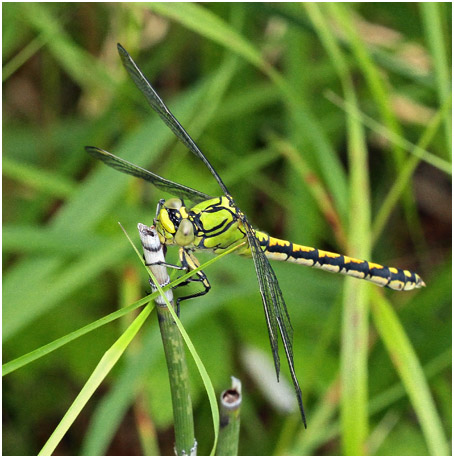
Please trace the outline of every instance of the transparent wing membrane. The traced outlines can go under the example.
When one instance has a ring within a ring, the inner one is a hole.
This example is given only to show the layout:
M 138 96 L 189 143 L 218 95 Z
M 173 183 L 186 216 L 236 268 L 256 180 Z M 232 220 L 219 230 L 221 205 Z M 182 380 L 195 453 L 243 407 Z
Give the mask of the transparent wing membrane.
M 278 341 L 277 330 L 279 330 L 296 394 L 303 422 L 306 428 L 306 420 L 302 400 L 301 390 L 295 372 L 293 356 L 293 330 L 287 308 L 275 274 L 265 254 L 262 249 L 253 229 L 244 217 L 243 221 L 246 227 L 246 232 L 254 263 L 261 293 L 271 346 L 278 380 L 279 378 L 280 361 L 278 351 Z
M 214 169 L 211 164 L 192 139 L 183 127 L 173 115 L 148 81 L 129 54 L 120 44 L 117 44 L 118 51 L 123 64 L 139 90 L 143 93 L 150 105 L 158 114 L 164 122 L 172 131 L 181 142 L 196 156 L 203 161 L 218 183 L 224 193 L 228 193 L 227 189 L 220 177 Z
M 123 173 L 131 175 L 152 183 L 158 188 L 164 191 L 181 198 L 190 200 L 197 203 L 213 198 L 206 194 L 185 186 L 166 179 L 145 169 L 116 156 L 106 151 L 96 147 L 90 146 L 86 146 L 85 149 L 91 156 L 103 162 L 107 165 Z

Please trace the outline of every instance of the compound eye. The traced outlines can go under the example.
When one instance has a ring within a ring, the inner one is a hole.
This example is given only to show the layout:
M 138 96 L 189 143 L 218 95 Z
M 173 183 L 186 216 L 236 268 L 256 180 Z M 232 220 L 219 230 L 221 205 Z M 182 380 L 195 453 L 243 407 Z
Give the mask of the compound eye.
M 183 202 L 181 199 L 177 198 L 172 198 L 165 201 L 164 206 L 166 208 L 170 209 L 174 209 L 178 210 L 179 209 L 183 206 Z
M 184 247 L 190 244 L 194 241 L 194 227 L 192 223 L 189 219 L 182 219 L 180 223 L 177 231 L 175 235 L 175 243 L 180 246 Z

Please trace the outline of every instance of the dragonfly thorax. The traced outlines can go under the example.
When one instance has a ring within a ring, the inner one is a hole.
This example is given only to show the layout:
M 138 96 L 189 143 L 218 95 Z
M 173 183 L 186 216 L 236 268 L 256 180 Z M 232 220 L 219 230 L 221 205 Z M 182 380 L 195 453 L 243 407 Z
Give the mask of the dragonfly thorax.
M 155 223 L 161 242 L 168 245 L 176 245 L 186 248 L 200 250 L 208 250 L 219 253 L 237 243 L 241 243 L 245 238 L 245 233 L 236 208 L 226 196 L 222 196 L 201 202 L 191 208 L 187 208 L 179 197 L 159 202 Z

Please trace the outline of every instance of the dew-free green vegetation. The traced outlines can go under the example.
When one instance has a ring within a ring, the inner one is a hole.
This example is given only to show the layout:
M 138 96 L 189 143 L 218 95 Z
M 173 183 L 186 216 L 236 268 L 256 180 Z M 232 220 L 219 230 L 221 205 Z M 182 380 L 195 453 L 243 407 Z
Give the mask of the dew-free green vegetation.
M 266 4 L 196 3 L 3 3 L 3 364 L 61 338 L 70 342 L 36 352 L 40 357 L 3 376 L 3 455 L 34 455 L 43 447 L 82 390 L 118 343 L 135 336 L 70 427 L 53 453 L 64 455 L 172 454 L 174 440 L 168 379 L 155 311 L 137 320 L 138 309 L 100 326 L 94 322 L 141 299 L 149 291 L 148 277 L 117 222 L 123 225 L 138 247 L 137 222 L 151 224 L 160 193 L 152 186 L 96 163 L 84 151 L 84 145 L 98 146 L 175 181 L 216 196 L 220 192 L 208 169 L 182 146 L 143 99 L 121 65 L 116 49 L 117 41 L 125 47 L 220 174 L 238 204 L 256 226 L 277 237 L 419 272 L 428 287 L 412 292 L 396 292 L 296 265 L 273 264 L 293 322 L 295 363 L 302 389 L 308 423 L 305 431 L 297 411 L 285 413 L 284 392 L 274 401 L 263 386 L 271 386 L 274 376 L 264 316 L 252 261 L 230 254 L 205 269 L 213 288 L 207 296 L 183 303 L 180 318 L 201 359 L 218 395 L 229 387 L 231 374 L 242 380 L 240 455 L 450 455 L 451 407 L 451 5 L 447 3 Z M 195 431 L 200 455 L 209 453 L 213 444 L 213 421 L 204 385 L 188 353 Z M 258 369 L 247 357 L 258 352 L 265 358 Z M 281 390 L 289 383 L 289 373 L 282 363 Z M 177 261 L 176 250 L 168 249 L 167 261 Z M 263 371 L 269 362 L 269 379 L 263 383 Z M 211 258 L 200 254 L 201 263 Z

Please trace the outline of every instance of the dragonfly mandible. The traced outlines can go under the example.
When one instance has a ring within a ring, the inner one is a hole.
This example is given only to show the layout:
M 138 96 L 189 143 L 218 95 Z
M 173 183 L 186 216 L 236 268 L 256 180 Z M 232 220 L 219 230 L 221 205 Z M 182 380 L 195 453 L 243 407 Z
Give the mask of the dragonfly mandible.
M 286 305 L 277 278 L 268 260 L 287 261 L 367 280 L 381 286 L 397 290 L 410 290 L 426 286 L 418 274 L 405 270 L 385 266 L 346 256 L 296 244 L 275 238 L 253 228 L 246 216 L 236 204 L 222 180 L 206 157 L 164 103 L 126 50 L 118 43 L 118 51 L 122 62 L 135 84 L 164 122 L 187 148 L 204 163 L 218 183 L 223 193 L 222 197 L 212 197 L 197 190 L 171 181 L 96 147 L 87 146 L 86 151 L 92 156 L 119 171 L 150 182 L 160 189 L 177 197 L 160 201 L 154 223 L 162 243 L 168 245 L 178 245 L 182 267 L 189 271 L 199 265 L 193 251 L 200 250 L 210 250 L 215 253 L 220 253 L 231 247 L 246 241 L 245 245 L 237 250 L 240 255 L 252 257 L 257 275 L 277 377 L 279 381 L 280 364 L 278 341 L 280 335 L 288 364 L 304 426 L 306 422 L 300 386 L 295 372 L 293 356 L 293 331 Z M 204 291 L 180 298 L 182 300 L 206 294 L 211 287 L 203 272 L 198 272 L 196 281 L 200 281 L 204 287 Z M 186 206 L 183 198 L 196 204 L 190 208 Z

